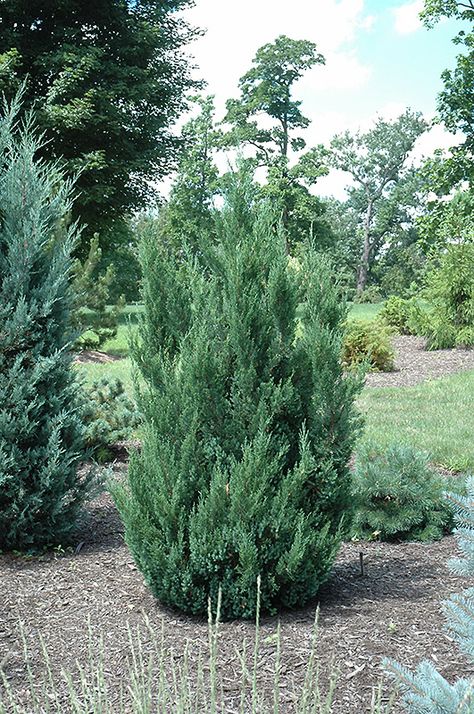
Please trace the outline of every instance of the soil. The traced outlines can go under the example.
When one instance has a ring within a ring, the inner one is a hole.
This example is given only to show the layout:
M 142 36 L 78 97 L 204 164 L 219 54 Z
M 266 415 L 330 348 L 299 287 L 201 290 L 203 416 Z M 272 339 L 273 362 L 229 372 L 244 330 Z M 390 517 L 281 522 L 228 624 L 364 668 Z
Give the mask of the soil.
M 434 379 L 467 370 L 474 369 L 474 349 L 450 349 L 431 351 L 425 350 L 425 339 L 413 336 L 396 336 L 392 342 L 396 353 L 395 362 L 395 370 L 391 372 L 373 372 L 368 374 L 366 378 L 366 387 L 387 387 L 392 386 L 396 387 L 413 386 L 429 380 Z
M 440 600 L 468 585 L 465 580 L 449 572 L 446 562 L 456 551 L 453 537 L 431 544 L 346 543 L 342 547 L 330 579 L 321 589 L 319 600 L 303 610 L 281 613 L 281 669 L 282 713 L 294 711 L 295 692 L 302 684 L 310 651 L 315 611 L 319 604 L 318 658 L 323 688 L 334 661 L 339 677 L 334 714 L 362 714 L 370 710 L 370 699 L 382 676 L 381 658 L 388 656 L 412 667 L 423 659 L 430 659 L 446 677 L 474 676 L 474 665 L 467 662 L 444 631 Z M 149 592 L 123 540 L 121 523 L 109 495 L 104 493 L 92 503 L 74 549 L 33 558 L 0 555 L 0 580 L 3 586 L 0 608 L 0 663 L 11 687 L 22 698 L 27 698 L 26 673 L 18 622 L 23 621 L 33 679 L 38 685 L 46 678 L 38 637 L 43 637 L 56 675 L 63 668 L 74 672 L 74 662 L 87 663 L 88 631 L 97 639 L 102 632 L 106 653 L 104 667 L 112 694 L 118 697 L 124 674 L 124 664 L 129 653 L 127 622 L 133 627 L 149 622 L 158 639 L 164 633 L 165 645 L 182 654 L 186 642 L 191 641 L 190 667 L 195 666 L 199 648 L 207 648 L 207 621 L 185 616 L 160 606 Z M 241 673 L 237 652 L 242 650 L 243 639 L 252 640 L 255 631 L 251 622 L 222 622 L 219 637 L 219 664 L 228 714 L 238 711 L 238 689 Z M 277 618 L 263 618 L 258 673 L 260 687 L 271 698 L 276 650 L 275 637 Z M 360 552 L 363 556 L 364 576 L 360 568 Z

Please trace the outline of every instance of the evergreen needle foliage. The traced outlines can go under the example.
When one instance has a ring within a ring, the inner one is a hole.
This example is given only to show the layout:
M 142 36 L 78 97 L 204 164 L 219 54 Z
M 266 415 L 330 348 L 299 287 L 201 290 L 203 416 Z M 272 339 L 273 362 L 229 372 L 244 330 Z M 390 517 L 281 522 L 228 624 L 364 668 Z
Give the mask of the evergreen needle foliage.
M 36 137 L 31 119 L 16 127 L 19 104 L 18 99 L 10 106 L 4 106 L 0 122 L 0 435 L 0 549 L 26 549 L 46 546 L 64 540 L 71 532 L 79 509 L 88 491 L 89 480 L 78 478 L 77 469 L 83 447 L 83 429 L 77 406 L 78 387 L 71 366 L 69 323 L 71 298 L 68 285 L 71 266 L 71 253 L 77 234 L 75 226 L 67 227 L 65 219 L 71 208 L 71 183 L 65 182 L 57 166 L 35 159 L 41 141 Z
M 246 178 L 233 188 L 217 221 L 217 243 L 202 246 L 200 256 L 180 264 L 161 246 L 149 240 L 143 247 L 145 320 L 142 329 L 143 342 L 135 346 L 135 357 L 148 387 L 141 393 L 140 408 L 145 420 L 142 452 L 132 457 L 127 485 L 114 487 L 115 497 L 125 524 L 127 542 L 154 595 L 163 602 L 191 613 L 206 613 L 208 594 L 214 604 L 221 587 L 224 618 L 255 616 L 257 598 L 256 581 L 261 574 L 261 609 L 273 613 L 280 605 L 292 607 L 307 603 L 326 579 L 342 538 L 350 499 L 350 476 L 347 465 L 358 427 L 353 401 L 360 385 L 358 379 L 343 374 L 340 358 L 342 337 L 341 324 L 347 314 L 328 263 L 307 246 L 298 269 L 290 267 L 283 234 L 274 230 L 274 217 L 269 208 L 253 205 Z
M 97 461 L 102 462 L 110 460 L 112 453 L 111 448 L 119 442 L 132 438 L 133 432 L 140 424 L 140 416 L 133 401 L 127 395 L 120 379 L 108 379 L 104 377 L 95 381 L 84 392 L 83 421 L 86 427 L 85 438 L 86 445 Z
M 382 451 L 376 446 L 367 443 L 358 453 L 355 466 L 354 481 L 354 503 L 356 512 L 353 523 L 353 535 L 358 538 L 386 540 L 416 540 L 427 541 L 441 538 L 443 534 L 452 524 L 452 510 L 443 498 L 444 480 L 430 468 L 428 455 L 409 446 L 394 444 Z
M 426 661 L 421 663 L 414 674 L 394 661 L 387 661 L 386 666 L 402 688 L 404 702 L 410 714 L 471 714 L 474 710 L 474 678 L 460 678 L 452 684 L 446 681 L 430 662 Z M 463 557 L 451 560 L 449 564 L 453 572 L 470 576 L 474 575 L 474 476 L 467 480 L 467 496 L 460 496 L 456 494 L 447 494 L 448 498 L 455 510 L 457 526 L 455 533 Z M 447 620 L 447 629 L 469 660 L 474 663 L 474 588 L 470 587 L 460 595 L 454 595 L 447 601 L 442 604 Z

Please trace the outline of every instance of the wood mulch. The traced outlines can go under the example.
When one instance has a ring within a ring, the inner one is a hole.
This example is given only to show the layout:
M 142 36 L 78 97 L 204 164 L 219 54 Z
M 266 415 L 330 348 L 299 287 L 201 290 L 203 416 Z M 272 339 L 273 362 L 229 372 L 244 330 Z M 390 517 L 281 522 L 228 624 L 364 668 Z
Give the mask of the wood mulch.
M 393 344 L 395 351 L 395 370 L 391 372 L 373 372 L 368 374 L 366 378 L 366 386 L 373 387 L 396 387 L 413 386 L 429 380 L 438 378 L 463 371 L 474 369 L 474 349 L 450 349 L 431 351 L 425 350 L 425 339 L 413 336 L 398 336 L 393 339 Z
M 440 601 L 451 593 L 461 591 L 468 583 L 449 571 L 445 562 L 455 553 L 455 540 L 448 537 L 433 544 L 410 543 L 397 545 L 373 543 L 348 543 L 343 545 L 330 580 L 321 590 L 318 602 L 302 610 L 281 613 L 282 663 L 280 677 L 284 713 L 294 712 L 295 690 L 302 685 L 310 651 L 315 609 L 319 603 L 318 659 L 324 685 L 333 662 L 340 671 L 334 714 L 362 714 L 368 711 L 372 693 L 382 674 L 381 661 L 386 655 L 412 667 L 423 659 L 430 659 L 447 678 L 474 675 L 474 667 L 465 660 L 444 630 Z M 199 647 L 207 647 L 207 623 L 202 619 L 184 616 L 160 606 L 150 594 L 123 540 L 121 523 L 109 495 L 104 493 L 90 505 L 87 521 L 78 536 L 75 550 L 32 558 L 0 555 L 0 662 L 12 689 L 26 699 L 25 666 L 19 632 L 19 619 L 23 622 L 29 646 L 29 664 L 37 683 L 45 680 L 45 671 L 40 651 L 39 636 L 43 637 L 49 651 L 53 671 L 74 670 L 74 662 L 86 663 L 89 623 L 94 638 L 103 633 L 106 653 L 104 667 L 112 694 L 118 695 L 129 650 L 127 626 L 143 625 L 147 617 L 158 638 L 164 631 L 165 645 L 178 654 L 183 652 L 186 641 L 192 641 L 191 668 L 196 661 Z M 245 639 L 252 640 L 255 628 L 248 622 L 225 622 L 220 626 L 219 663 L 226 700 L 226 712 L 237 711 L 237 695 L 241 669 L 237 653 Z M 260 687 L 271 696 L 276 649 L 275 634 L 277 618 L 264 618 L 258 674 Z M 359 558 L 362 551 L 366 574 L 361 575 Z
M 342 547 L 331 576 L 310 608 L 280 614 L 282 656 L 280 683 L 284 714 L 294 712 L 295 690 L 302 686 L 311 645 L 315 610 L 319 604 L 318 660 L 324 685 L 334 664 L 340 672 L 333 714 L 362 714 L 369 711 L 371 697 L 382 676 L 381 660 L 388 655 L 412 668 L 423 659 L 430 659 L 447 679 L 474 675 L 474 667 L 462 655 L 445 631 L 440 602 L 454 592 L 459 592 L 470 583 L 448 571 L 447 561 L 457 550 L 453 536 L 431 544 L 346 543 Z M 104 493 L 91 504 L 73 549 L 33 558 L 0 555 L 0 667 L 14 691 L 25 701 L 25 712 L 36 714 L 27 705 L 26 670 L 18 624 L 22 620 L 29 649 L 29 666 L 38 685 L 46 678 L 39 637 L 44 638 L 53 671 L 75 670 L 75 662 L 86 663 L 89 630 L 96 639 L 102 633 L 106 650 L 104 667 L 112 695 L 118 698 L 129 650 L 127 623 L 134 627 L 148 623 L 175 653 L 183 653 L 186 641 L 191 641 L 191 670 L 207 640 L 207 621 L 188 617 L 160 606 L 151 595 L 124 542 L 122 525 L 109 495 Z M 397 372 L 368 374 L 367 386 L 409 386 L 474 367 L 474 350 L 423 351 L 423 341 L 415 337 L 396 337 Z M 245 639 L 251 641 L 255 630 L 250 622 L 227 622 L 220 625 L 219 663 L 226 700 L 226 712 L 236 711 L 241 668 L 238 654 Z M 258 674 L 260 688 L 271 696 L 276 649 L 275 637 L 277 618 L 263 618 Z M 82 354 L 80 361 L 104 361 L 101 353 Z M 116 472 L 123 472 L 127 464 L 117 461 Z M 365 575 L 360 574 L 360 552 L 365 564 Z
M 74 361 L 78 363 L 90 364 L 88 363 L 104 364 L 114 362 L 123 359 L 121 356 L 102 352 L 94 350 L 85 350 L 78 353 L 74 356 Z

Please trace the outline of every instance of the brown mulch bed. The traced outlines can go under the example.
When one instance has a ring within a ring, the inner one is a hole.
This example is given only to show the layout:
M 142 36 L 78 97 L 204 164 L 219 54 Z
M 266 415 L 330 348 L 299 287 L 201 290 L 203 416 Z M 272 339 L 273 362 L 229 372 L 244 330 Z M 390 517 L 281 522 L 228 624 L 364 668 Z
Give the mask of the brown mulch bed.
M 396 336 L 393 341 L 396 355 L 395 362 L 395 372 L 374 372 L 367 375 L 366 380 L 366 386 L 373 387 L 388 387 L 413 386 L 428 380 L 434 379 L 467 370 L 474 369 L 474 349 L 450 349 L 431 351 L 425 350 L 425 339 L 413 336 Z
M 183 651 L 186 639 L 206 648 L 207 625 L 204 619 L 187 617 L 160 606 L 150 594 L 123 541 L 121 524 L 111 498 L 105 493 L 90 506 L 88 522 L 83 526 L 74 551 L 29 559 L 7 555 L 0 556 L 0 578 L 2 593 L 0 601 L 0 660 L 11 686 L 18 692 L 26 692 L 25 669 L 18 628 L 19 619 L 23 620 L 30 651 L 30 666 L 38 682 L 45 677 L 40 653 L 39 634 L 43 637 L 50 652 L 52 668 L 57 672 L 62 667 L 73 670 L 75 660 L 84 663 L 87 658 L 88 618 L 94 637 L 103 632 L 106 651 L 105 670 L 113 691 L 118 690 L 123 678 L 125 660 L 129 652 L 127 622 L 134 626 L 144 623 L 146 616 L 159 637 L 163 628 L 166 644 L 178 653 Z M 340 673 L 334 714 L 361 714 L 368 711 L 371 695 L 381 676 L 381 659 L 389 655 L 410 666 L 429 657 L 447 678 L 474 674 L 474 668 L 460 654 L 458 649 L 444 632 L 440 601 L 451 593 L 460 591 L 467 583 L 449 572 L 445 561 L 455 553 L 455 540 L 449 537 L 432 544 L 406 544 L 348 543 L 343 546 L 330 580 L 321 590 L 318 647 L 323 683 L 327 677 L 333 657 Z M 293 712 L 293 686 L 302 684 L 310 648 L 316 602 L 311 607 L 281 614 L 282 656 L 281 683 L 284 703 L 282 712 Z M 240 667 L 235 649 L 241 649 L 244 638 L 252 639 L 255 630 L 250 622 L 229 622 L 221 624 L 219 661 L 221 665 L 228 712 L 236 711 Z M 265 618 L 263 622 L 259 674 L 261 688 L 271 690 L 276 651 L 275 637 L 277 618 Z M 366 575 L 360 576 L 359 552 L 364 554 Z M 191 668 L 198 655 L 192 649 Z
M 100 351 L 90 350 L 85 350 L 75 355 L 74 361 L 80 363 L 109 363 L 117 361 L 123 359 L 123 357 L 116 355 L 105 353 Z

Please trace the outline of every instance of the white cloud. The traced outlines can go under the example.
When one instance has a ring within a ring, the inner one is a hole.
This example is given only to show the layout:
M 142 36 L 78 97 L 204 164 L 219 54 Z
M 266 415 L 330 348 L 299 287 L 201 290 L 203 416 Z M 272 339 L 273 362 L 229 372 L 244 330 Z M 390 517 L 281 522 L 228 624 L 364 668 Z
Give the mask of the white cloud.
M 422 24 L 419 15 L 424 6 L 423 0 L 413 0 L 415 1 L 406 3 L 397 7 L 392 10 L 394 17 L 395 25 L 395 31 L 400 34 L 410 34 L 416 31 L 422 27 Z
M 442 124 L 436 124 L 418 138 L 412 155 L 415 165 L 419 165 L 423 159 L 432 155 L 436 149 L 441 149 L 446 152 L 451 148 L 459 144 L 464 140 L 464 136 L 460 133 L 454 135 L 446 130 Z
M 305 94 L 324 89 L 343 89 L 364 86 L 370 75 L 370 69 L 359 60 L 350 46 L 359 32 L 369 31 L 373 24 L 373 17 L 364 12 L 364 0 L 293 0 L 290 13 L 287 4 L 277 0 L 241 0 L 237 3 L 224 2 L 220 0 L 201 0 L 184 15 L 194 25 L 207 30 L 206 34 L 193 43 L 191 51 L 199 68 L 197 75 L 205 78 L 208 83 L 207 91 L 215 95 L 218 114 L 223 114 L 226 99 L 237 94 L 238 79 L 248 70 L 258 48 L 283 34 L 295 39 L 307 39 L 316 43 L 319 51 L 326 57 L 327 63 L 325 67 L 317 66 L 307 73 L 301 82 L 302 96 L 306 102 Z

